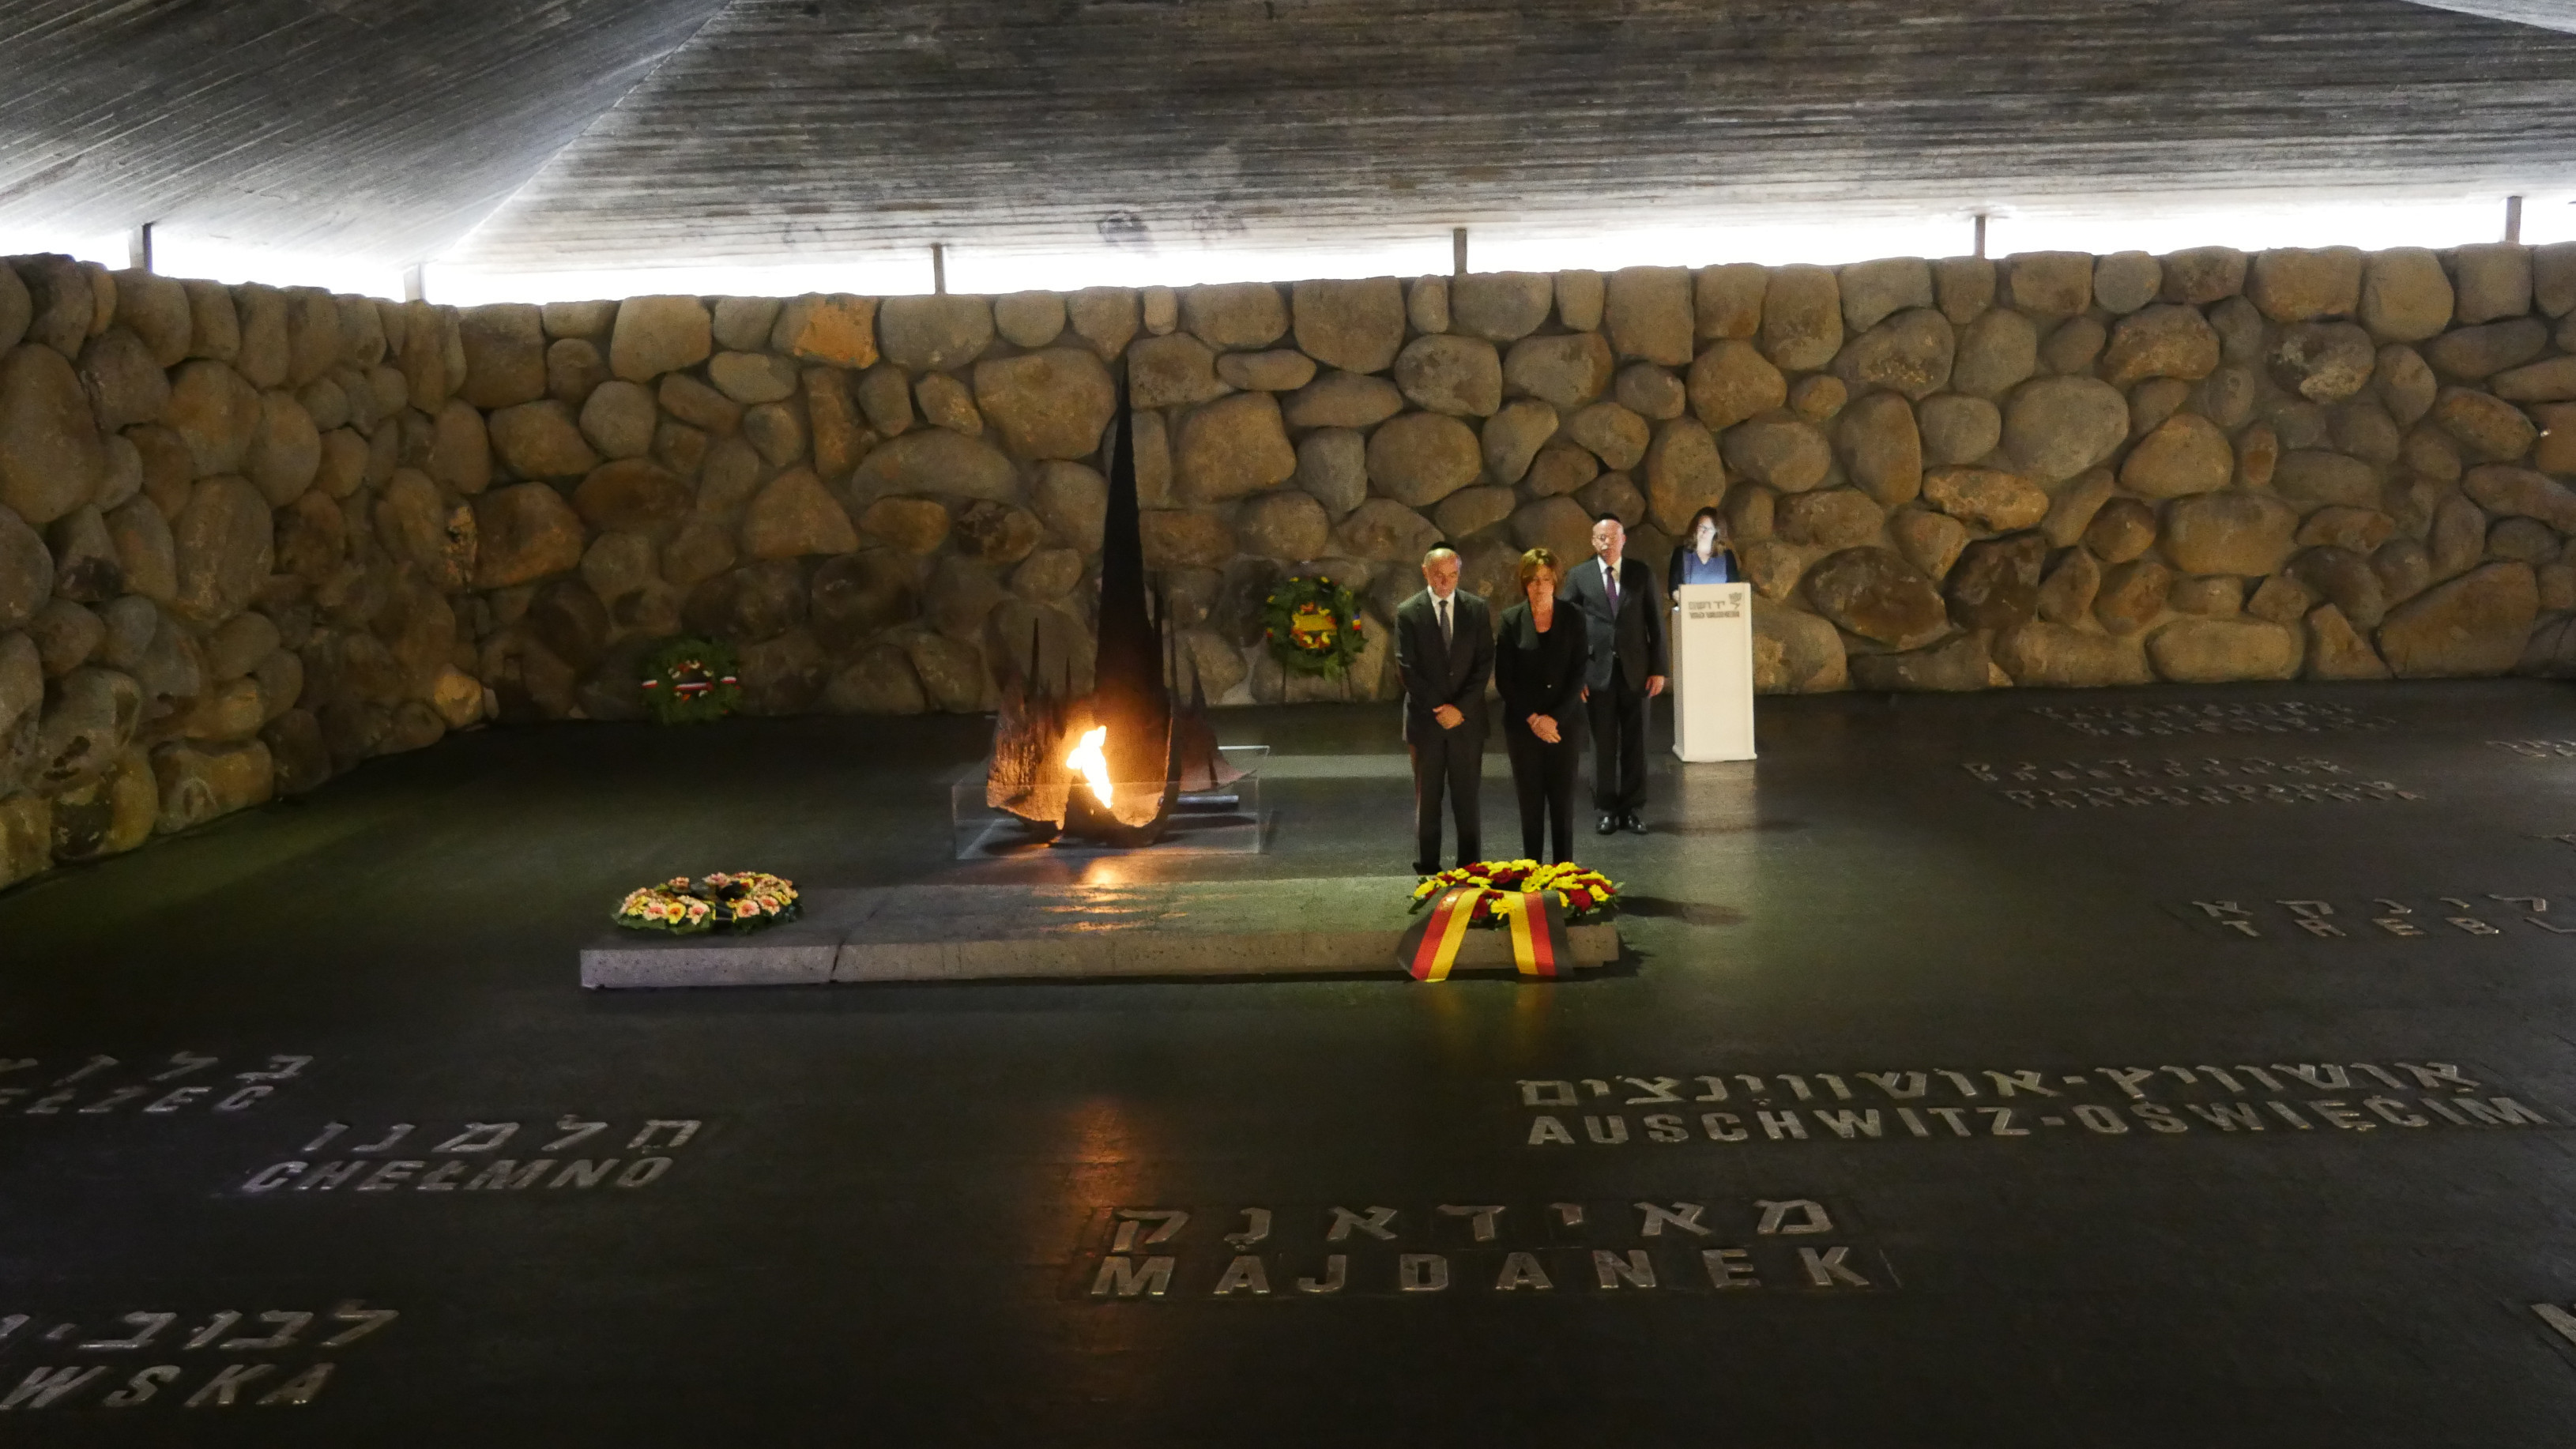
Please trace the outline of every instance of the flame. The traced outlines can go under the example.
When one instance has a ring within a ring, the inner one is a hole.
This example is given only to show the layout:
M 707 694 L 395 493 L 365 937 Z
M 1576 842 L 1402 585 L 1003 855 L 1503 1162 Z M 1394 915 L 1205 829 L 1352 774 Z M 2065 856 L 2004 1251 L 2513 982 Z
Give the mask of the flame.
M 1113 791 L 1104 750 L 1107 726 L 1097 726 L 1085 732 L 1066 760 L 1067 765 L 1083 774 L 1096 797 L 1104 807 L 1111 804 Z

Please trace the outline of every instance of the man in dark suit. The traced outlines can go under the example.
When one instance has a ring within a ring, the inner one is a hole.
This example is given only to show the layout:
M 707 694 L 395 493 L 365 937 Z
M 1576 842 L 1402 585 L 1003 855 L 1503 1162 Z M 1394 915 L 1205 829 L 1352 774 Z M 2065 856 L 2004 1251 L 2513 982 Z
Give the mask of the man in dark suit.
M 1586 708 L 1593 741 L 1595 803 L 1601 814 L 1596 830 L 1605 836 L 1621 828 L 1644 834 L 1641 816 L 1645 795 L 1645 734 L 1647 701 L 1663 691 L 1667 675 L 1664 603 L 1646 563 L 1624 559 L 1625 529 L 1613 514 L 1598 516 L 1591 534 L 1596 559 L 1569 569 L 1564 597 L 1585 619 L 1590 646 Z
M 1486 730 L 1485 693 L 1494 658 L 1493 631 L 1485 599 L 1459 590 L 1461 567 L 1458 555 L 1444 544 L 1429 551 L 1421 565 L 1427 588 L 1398 607 L 1396 619 L 1396 660 L 1405 695 L 1404 731 L 1414 775 L 1418 874 L 1437 874 L 1443 830 L 1441 814 L 1444 793 L 1448 795 L 1456 824 L 1460 865 L 1479 861 L 1481 764 Z

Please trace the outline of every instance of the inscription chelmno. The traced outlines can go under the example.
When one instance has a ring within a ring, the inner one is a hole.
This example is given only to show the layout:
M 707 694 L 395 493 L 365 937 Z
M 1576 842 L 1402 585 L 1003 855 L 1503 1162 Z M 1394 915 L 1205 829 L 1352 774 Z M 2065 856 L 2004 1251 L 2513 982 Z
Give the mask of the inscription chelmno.
M 2165 910 L 2205 934 L 2240 940 L 2290 941 L 2321 940 L 2447 940 L 2463 938 L 2488 941 L 2545 936 L 2576 936 L 2576 904 L 2561 896 L 2553 913 L 2551 898 L 2542 894 L 2466 893 L 2422 897 L 2276 898 L 2245 897 L 2164 903 Z
M 125 1061 L 103 1053 L 76 1059 L 46 1059 L 0 1055 L 0 1116 L 95 1119 L 124 1115 L 164 1116 L 194 1112 L 238 1113 L 252 1109 L 272 1097 L 283 1084 L 301 1078 L 314 1059 L 311 1055 L 275 1054 L 226 1063 L 222 1058 L 182 1051 L 165 1058 Z
M 703 1119 L 647 1119 L 631 1129 L 566 1113 L 552 1122 L 480 1121 L 434 1126 L 403 1122 L 365 1128 L 330 1122 L 289 1158 L 264 1165 L 237 1184 L 241 1193 L 499 1193 L 647 1188 L 664 1179 L 703 1127 Z
M 0 1413 L 55 1409 L 211 1409 L 300 1406 L 312 1403 L 333 1383 L 344 1351 L 388 1326 L 401 1314 L 352 1300 L 325 1310 L 148 1309 L 69 1318 L 34 1312 L 0 1313 Z M 22 1374 L 11 1360 L 34 1362 Z
M 2263 804 L 2358 803 L 2419 800 L 2423 797 L 2386 780 L 2364 780 L 2346 767 L 2322 758 L 2301 758 L 2278 762 L 2262 757 L 2239 758 L 2096 759 L 2005 764 L 1965 763 L 1961 767 L 1993 795 L 2026 809 Z
M 2089 707 L 2038 706 L 2030 712 L 2077 732 L 2098 737 L 2146 737 L 2192 735 L 2354 733 L 2384 731 L 2394 724 L 2389 718 L 2363 715 L 2346 705 L 2299 702 L 2230 703 L 2216 704 L 2171 703 Z
M 1848 1205 L 1785 1193 L 1779 1196 L 1376 1205 L 1117 1207 L 1097 1212 L 1064 1285 L 1066 1296 L 1097 1301 L 1298 1300 L 1479 1294 L 1616 1296 L 1767 1293 L 1838 1294 L 1893 1291 L 1900 1285 L 1892 1264 L 1871 1242 Z
M 1990 1139 L 2147 1137 L 2198 1132 L 2244 1135 L 2324 1132 L 2354 1134 L 2551 1127 L 2560 1124 L 2487 1074 L 2451 1062 L 2200 1064 L 2072 1069 L 1945 1069 L 1650 1075 L 1520 1080 L 1512 1084 L 1517 1106 L 1525 1112 L 1522 1142 L 1533 1149 L 1667 1145 Z

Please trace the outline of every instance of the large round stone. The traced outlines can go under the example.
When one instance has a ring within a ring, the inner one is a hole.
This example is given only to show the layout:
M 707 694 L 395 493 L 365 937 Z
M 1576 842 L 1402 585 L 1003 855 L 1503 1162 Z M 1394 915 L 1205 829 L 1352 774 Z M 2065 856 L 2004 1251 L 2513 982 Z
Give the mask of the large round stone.
M 228 475 L 199 480 L 173 529 L 178 587 L 171 606 L 182 616 L 202 624 L 219 623 L 244 609 L 267 581 L 275 557 L 271 509 L 260 493 L 241 477 Z
M 1013 502 L 1018 492 L 1018 471 L 1008 456 L 987 443 L 942 428 L 911 431 L 870 451 L 856 469 L 856 484 L 864 497 L 884 493 L 926 493 Z
M 96 425 L 112 432 L 134 424 L 160 421 L 169 399 L 169 378 L 144 341 L 125 328 L 114 328 L 88 342 L 81 352 L 77 374 L 93 405 Z
M 2262 252 L 2254 256 L 2245 294 L 2267 319 L 2288 324 L 2317 318 L 2350 316 L 2359 309 L 2363 256 L 2358 250 L 2346 247 L 2320 249 L 2283 248 Z
M 1996 638 L 1993 657 L 2018 686 L 2031 687 L 2080 688 L 2146 683 L 2150 678 L 2141 652 L 2133 642 L 2053 623 L 2029 622 L 2007 630 Z
M 1819 614 L 1849 632 L 1901 650 L 1929 644 L 1947 630 L 1948 621 L 1941 596 L 1931 583 L 1894 551 L 1877 547 L 1857 547 L 1833 554 L 1807 570 L 1802 583 L 1806 596 Z
M 1578 407 L 1600 396 L 1610 383 L 1614 372 L 1614 357 L 1607 343 L 1597 333 L 1583 332 L 1560 336 L 1524 338 L 1512 345 L 1504 361 L 1505 392 L 1515 396 L 1532 396 L 1564 408 Z
M 1616 354 L 1672 367 L 1690 362 L 1694 332 L 1693 285 L 1691 273 L 1685 268 L 1640 266 L 1619 269 L 1607 279 L 1602 326 Z
M 1277 286 L 1264 282 L 1193 286 L 1180 293 L 1180 317 L 1182 328 L 1217 350 L 1247 350 L 1266 347 L 1286 333 L 1290 322 L 1287 305 Z
M 787 301 L 780 309 L 770 333 L 769 348 L 804 361 L 853 370 L 871 368 L 879 359 L 876 337 L 877 300 L 848 294 L 807 294 Z
M 743 352 L 720 352 L 708 364 L 708 380 L 727 397 L 746 406 L 780 402 L 796 394 L 800 373 L 793 360 L 765 353 Z
M 1727 467 L 1735 473 L 1784 492 L 1795 492 L 1815 488 L 1823 482 L 1832 468 L 1832 451 L 1822 432 L 1802 419 L 1766 418 L 1729 427 L 1721 436 L 1721 451 Z
M 1419 407 L 1433 412 L 1482 418 L 1493 414 L 1502 406 L 1503 376 L 1501 359 L 1492 343 L 1478 338 L 1435 335 L 1418 338 L 1404 348 L 1394 363 L 1394 379 L 1406 397 Z
M 2041 318 L 2070 318 L 2084 313 L 2093 302 L 2094 257 L 2089 253 L 2062 251 L 2042 251 L 2011 255 L 2003 260 L 2003 279 L 2012 307 Z
M 581 517 L 597 528 L 617 530 L 648 530 L 680 520 L 689 512 L 695 500 L 687 484 L 675 474 L 646 458 L 611 461 L 591 471 L 573 494 L 573 502 Z
M 616 377 L 646 383 L 661 375 L 705 361 L 713 351 L 711 315 L 697 297 L 661 295 L 629 298 L 618 305 L 609 351 L 609 366 Z
M 1934 465 L 1953 465 L 1977 462 L 1995 449 L 2001 439 L 2002 424 L 2001 411 L 1987 399 L 1949 394 L 1925 399 L 1916 409 L 1923 460 Z
M 1030 487 L 1030 506 L 1057 538 L 1083 554 L 1097 553 L 1101 545 L 1107 498 L 1107 482 L 1097 471 L 1077 463 L 1053 461 L 1040 466 Z
M 0 501 L 31 524 L 44 524 L 94 500 L 106 476 L 106 456 L 89 401 L 70 362 L 54 349 L 31 344 L 17 348 L 0 361 Z
M 1146 568 L 1156 570 L 1219 566 L 1236 553 L 1235 535 L 1222 517 L 1212 512 L 1189 510 L 1149 510 L 1140 515 L 1140 534 Z
M 1659 425 L 1646 457 L 1646 495 L 1649 517 L 1658 527 L 1678 535 L 1699 508 L 1720 505 L 1727 491 L 1727 478 L 1720 451 L 1712 432 L 1692 418 L 1677 418 Z
M 868 506 L 858 522 L 861 530 L 872 537 L 879 538 L 911 553 L 926 555 L 935 552 L 951 533 L 951 516 L 946 508 L 934 500 L 913 498 L 882 498 Z
M 2257 577 L 2277 572 L 2293 552 L 2299 515 L 2292 507 L 2271 495 L 2240 490 L 2229 490 L 2186 497 L 2167 506 L 2162 547 L 2175 567 L 2188 574 L 2221 574 Z
M 1847 407 L 1837 420 L 1836 433 L 1850 478 L 1880 504 L 1891 507 L 1910 501 L 1920 493 L 1923 469 L 1923 448 L 1913 411 L 1902 396 L 1889 392 L 1874 392 Z
M 1957 339 L 1953 325 L 1938 311 L 1925 306 L 1896 313 L 1848 343 L 1834 364 L 1838 374 L 1855 392 L 1868 387 L 1885 388 L 1911 399 L 1923 399 L 1949 385 Z
M 1221 354 L 1215 361 L 1218 379 L 1233 388 L 1274 393 L 1294 392 L 1312 381 L 1318 370 L 1314 359 L 1290 348 L 1262 352 Z
M 2158 675 L 2169 682 L 2202 684 L 2257 680 L 2285 680 L 2297 677 L 2302 658 L 2301 634 L 2277 623 L 2243 618 L 2189 618 L 2168 623 L 2147 638 L 2145 650 Z
M 1392 276 L 1357 280 L 1318 280 L 1298 282 L 1293 289 L 1294 336 L 1298 349 L 1324 366 L 1360 373 L 1382 372 L 1392 363 L 1404 341 L 1406 322 L 1405 302 L 1400 284 Z
M 1842 689 L 1848 682 L 1845 651 L 1841 635 L 1826 621 L 1800 609 L 1774 604 L 1768 597 L 1755 600 L 1753 623 L 1754 688 L 1761 693 L 1827 692 Z
M 2035 532 L 2026 532 L 1967 544 L 1942 586 L 1950 615 L 1963 629 L 2000 630 L 2027 621 L 2037 610 L 2039 582 L 2050 550 L 2046 538 Z
M 1336 371 L 1324 374 L 1292 394 L 1283 407 L 1286 423 L 1299 428 L 1369 428 L 1403 410 L 1405 399 L 1395 384 L 1384 378 Z
M 1450 319 L 1453 332 L 1501 343 L 1515 341 L 1537 330 L 1547 319 L 1554 300 L 1553 280 L 1545 274 L 1520 272 L 1473 273 L 1450 280 Z
M 858 536 L 845 510 L 809 468 L 791 469 L 765 484 L 746 512 L 741 527 L 742 555 L 754 559 L 781 559 L 813 554 L 841 554 L 858 548 Z
M 913 374 L 954 370 L 972 361 L 990 345 L 995 334 L 991 308 L 986 298 L 971 296 L 930 295 L 888 298 L 878 306 L 877 333 L 883 357 Z
M 2551 332 L 2538 318 L 2518 317 L 2513 319 L 2454 329 L 2426 345 L 2422 354 L 2435 372 L 2446 378 L 2468 382 L 2482 379 L 2529 362 L 2548 348 Z M 2564 368 L 2568 360 L 2561 358 L 2554 360 Z
M 2038 379 L 2015 389 L 2005 408 L 2003 447 L 2025 475 L 2045 486 L 2074 477 L 2108 458 L 2127 440 L 2129 427 L 2128 403 L 2115 388 L 2090 377 L 2067 376 Z
M 1558 414 L 1552 406 L 1534 399 L 1520 399 L 1502 407 L 1484 422 L 1480 436 L 1487 476 L 1498 484 L 1517 484 L 1526 474 L 1538 451 L 1559 428 Z
M 2538 611 L 2538 592 L 2534 574 L 2528 563 L 2491 563 L 2433 588 L 2393 610 L 2378 631 L 2379 650 L 2393 673 L 2402 678 L 2501 675 L 2519 661 Z
M 546 340 L 539 306 L 507 303 L 465 309 L 458 317 L 458 334 L 465 356 L 465 371 L 457 396 L 478 409 L 489 410 L 531 401 L 546 395 Z
M 1814 370 L 1828 365 L 1842 346 L 1844 331 L 1838 283 L 1832 270 L 1806 263 L 1771 268 L 1764 300 L 1759 335 L 1761 350 L 1774 364 L 1788 371 Z
M 1329 544 L 1331 524 L 1321 504 L 1303 491 L 1291 489 L 1264 494 L 1249 501 L 1238 517 L 1235 530 L 1237 546 L 1242 552 L 1284 560 L 1303 560 L 1321 556 Z
M 2523 457 L 2537 440 L 2537 429 L 2521 410 L 2487 393 L 2465 388 L 2444 388 L 2431 412 L 2432 420 L 2460 444 L 2465 451 L 2483 462 L 2509 462 Z
M 490 441 L 504 464 L 521 477 L 532 479 L 581 477 L 599 464 L 600 458 L 589 446 L 568 408 L 558 400 L 546 399 L 499 410 L 489 420 Z
M 1909 308 L 1932 307 L 1935 299 L 1930 266 L 1919 258 L 1892 258 L 1845 265 L 1838 273 L 1838 286 L 1845 322 L 1854 331 L 1865 332 L 1893 314 Z
M 2324 450 L 2296 450 L 2281 456 L 2273 470 L 2270 482 L 2275 492 L 2292 503 L 2309 508 L 2331 505 L 2374 507 L 2380 499 L 2379 474 L 2364 461 Z
M 2154 544 L 2157 534 L 2157 518 L 2151 507 L 2134 499 L 2114 498 L 2104 503 L 2092 516 L 2082 531 L 2082 542 L 2087 550 L 2105 563 L 2118 564 L 2138 557 Z
M 1370 437 L 1367 449 L 1368 474 L 1377 491 L 1409 507 L 1424 508 L 1477 479 L 1482 467 L 1481 449 L 1474 432 L 1457 419 L 1436 413 L 1412 413 L 1382 424 Z
M 1963 329 L 1956 348 L 1951 375 L 1951 387 L 1959 393 L 1987 397 L 1999 396 L 2031 376 L 2038 363 L 2038 333 L 2032 321 L 2021 313 L 2000 309 L 1983 313 Z
M 0 506 L 0 630 L 26 625 L 43 608 L 54 590 L 55 571 L 52 555 L 40 535 L 4 506 Z
M 1098 451 L 1103 431 L 1116 412 L 1116 392 L 1106 368 L 1089 349 L 1068 347 L 979 362 L 974 369 L 976 403 L 1013 453 L 1028 459 L 1076 459 Z
M 1499 486 L 1479 486 L 1462 489 L 1448 496 L 1434 509 L 1433 519 L 1443 537 L 1453 540 L 1462 540 L 1505 521 L 1515 512 L 1519 501 L 1513 489 Z M 1288 557 L 1302 557 L 1306 555 L 1281 555 Z
M 1523 549 L 1547 548 L 1566 566 L 1591 556 L 1589 537 L 1594 519 L 1573 497 L 1558 496 L 1539 500 L 1519 508 L 1509 523 L 1512 540 Z M 1418 561 L 1422 549 L 1414 549 L 1411 561 Z
M 2330 403 L 2352 396 L 2367 385 L 2377 353 L 2368 333 L 2350 322 L 2306 322 L 2286 326 L 2268 359 L 2273 377 L 2281 386 L 2315 402 Z
M 2384 342 L 2418 342 L 2437 336 L 2451 323 L 2455 293 L 2437 255 L 2427 248 L 2402 247 L 2372 252 L 2365 258 L 2358 318 L 2374 337 Z
M 1214 375 L 1215 353 L 1199 339 L 1188 334 L 1176 333 L 1142 340 L 1127 349 L 1127 379 L 1130 405 L 1141 410 L 1197 404 L 1224 395 L 1229 387 Z
M 1365 438 L 1358 432 L 1346 429 L 1315 429 L 1297 444 L 1297 484 L 1317 500 L 1336 521 L 1359 507 L 1369 494 Z
M 540 483 L 528 483 L 498 489 L 475 500 L 473 511 L 478 542 L 474 587 L 488 589 L 527 583 L 579 567 L 585 542 L 581 519 L 553 487 Z
M 293 396 L 279 389 L 262 394 L 260 418 L 243 459 L 243 471 L 273 507 L 284 507 L 310 487 L 319 470 L 322 440 L 309 414 Z
M 1054 292 L 1025 291 L 997 297 L 992 301 L 996 328 L 1004 340 L 1018 347 L 1033 349 L 1044 347 L 1055 341 L 1064 331 L 1067 315 L 1064 299 Z
M 615 379 L 598 385 L 581 405 L 578 423 L 582 435 L 603 455 L 611 460 L 642 458 L 650 451 L 659 416 L 652 393 L 637 383 Z
M 1873 541 L 1886 520 L 1886 511 L 1858 488 L 1837 488 L 1792 495 L 1782 500 L 1776 509 L 1776 535 L 1785 542 L 1828 549 L 1852 547 Z
M 2516 243 L 2487 243 L 2458 247 L 2450 256 L 2457 292 L 2456 321 L 2471 325 L 2522 315 L 2532 310 L 2533 278 L 2530 249 Z
M 2227 436 L 2208 420 L 2189 414 L 2175 414 L 2138 441 L 2120 467 L 2119 481 L 2123 487 L 2146 498 L 2168 498 L 2213 491 L 2226 487 L 2234 471 L 2234 453 Z
M 845 651 L 881 631 L 919 617 L 926 570 L 920 558 L 897 550 L 870 548 L 825 562 L 815 573 L 812 589 L 810 624 L 817 639 L 834 652 Z
M 1691 408 L 1702 423 L 1713 429 L 1723 429 L 1785 405 L 1788 387 L 1783 373 L 1748 342 L 1726 339 L 1711 346 L 1693 362 L 1688 375 L 1687 394 Z
M 1563 424 L 1563 435 L 1593 453 L 1607 468 L 1627 470 L 1643 460 L 1651 436 L 1644 418 L 1614 402 L 1604 400 L 1574 412 Z
M 2000 532 L 2037 526 L 2049 513 L 2049 496 L 2030 480 L 2008 472 L 1972 467 L 1932 469 L 1925 478 L 1921 496 L 1940 510 L 1971 525 Z
M 2196 382 L 2218 368 L 2222 352 L 2217 334 L 2196 306 L 2158 305 L 2122 318 L 2112 331 L 2103 361 L 2105 379 L 2112 385 L 2124 388 L 2146 379 L 2164 377 Z
M 1278 404 L 1270 393 L 1239 393 L 1193 410 L 1183 419 L 1174 453 L 1175 480 L 1181 497 L 1192 502 L 1216 502 L 1267 490 L 1295 475 L 1298 457 L 1287 439 Z

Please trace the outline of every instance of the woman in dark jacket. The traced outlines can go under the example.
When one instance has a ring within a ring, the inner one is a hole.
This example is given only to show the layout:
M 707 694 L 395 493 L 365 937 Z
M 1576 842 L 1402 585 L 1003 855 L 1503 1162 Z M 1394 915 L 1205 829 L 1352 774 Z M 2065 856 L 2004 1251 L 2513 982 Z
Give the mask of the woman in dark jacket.
M 1726 527 L 1718 509 L 1705 506 L 1693 516 L 1672 556 L 1664 581 L 1668 593 L 1688 584 L 1705 584 L 1745 582 L 1742 567 L 1728 543 Z
M 1525 856 L 1545 862 L 1541 849 L 1552 841 L 1554 863 L 1571 859 L 1574 830 L 1574 786 L 1582 747 L 1583 683 L 1589 653 L 1585 623 L 1571 608 L 1557 607 L 1562 571 L 1552 551 L 1537 547 L 1521 556 L 1517 573 L 1525 598 L 1502 613 L 1495 657 L 1495 679 L 1503 703 L 1504 733 L 1518 798 Z

